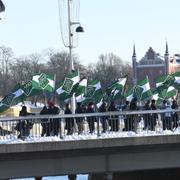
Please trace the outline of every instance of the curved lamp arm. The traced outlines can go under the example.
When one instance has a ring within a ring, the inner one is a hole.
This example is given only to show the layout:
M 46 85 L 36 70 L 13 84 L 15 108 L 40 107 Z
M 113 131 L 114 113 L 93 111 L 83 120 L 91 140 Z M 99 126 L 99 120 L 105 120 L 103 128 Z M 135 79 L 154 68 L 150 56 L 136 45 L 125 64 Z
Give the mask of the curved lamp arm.
M 4 11 L 5 11 L 5 7 L 2 1 L 0 0 L 0 13 Z

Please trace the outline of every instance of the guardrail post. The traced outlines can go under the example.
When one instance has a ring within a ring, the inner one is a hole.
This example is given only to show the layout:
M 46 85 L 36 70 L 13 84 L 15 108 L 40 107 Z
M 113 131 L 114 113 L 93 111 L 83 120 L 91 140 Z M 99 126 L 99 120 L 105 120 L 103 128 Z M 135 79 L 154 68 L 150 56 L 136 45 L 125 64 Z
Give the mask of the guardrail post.
M 60 139 L 62 139 L 63 138 L 62 133 L 62 119 L 59 119 L 59 123 L 60 133 Z
M 100 123 L 99 125 L 100 121 L 100 117 L 98 117 L 97 120 L 97 135 L 99 138 L 100 134 Z

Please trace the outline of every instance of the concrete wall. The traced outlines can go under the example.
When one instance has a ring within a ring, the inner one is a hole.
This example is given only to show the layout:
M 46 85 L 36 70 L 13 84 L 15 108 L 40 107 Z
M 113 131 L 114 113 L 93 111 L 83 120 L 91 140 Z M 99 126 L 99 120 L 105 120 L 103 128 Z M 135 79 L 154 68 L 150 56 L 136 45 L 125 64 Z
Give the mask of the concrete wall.
M 81 141 L 52 142 L 42 143 L 22 144 L 0 145 L 0 179 L 7 179 L 7 178 L 40 176 L 57 175 L 87 173 L 123 172 L 131 171 L 146 170 L 168 168 L 180 168 L 180 136 L 168 136 L 124 138 L 105 139 Z

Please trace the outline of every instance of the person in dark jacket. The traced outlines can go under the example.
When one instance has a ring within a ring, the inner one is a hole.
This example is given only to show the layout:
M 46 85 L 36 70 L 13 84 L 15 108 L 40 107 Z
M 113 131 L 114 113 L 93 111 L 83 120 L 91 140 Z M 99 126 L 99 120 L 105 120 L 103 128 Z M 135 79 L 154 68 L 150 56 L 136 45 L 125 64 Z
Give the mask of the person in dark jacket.
M 49 122 L 47 124 L 47 130 L 46 128 L 47 132 L 46 130 L 46 136 L 50 136 L 52 131 L 53 131 L 53 119 L 49 119 Z M 47 114 L 50 115 L 54 114 L 54 103 L 50 102 L 48 104 Z
M 128 122 L 128 131 L 135 131 L 136 133 L 138 121 L 138 115 L 136 114 L 131 114 L 133 115 L 129 115 L 127 116 Z M 138 109 L 137 103 L 137 99 L 135 98 L 133 98 L 130 103 L 129 108 L 130 111 L 137 111 Z
M 127 118 L 126 114 L 124 117 L 124 126 L 123 131 L 128 131 L 130 126 L 130 122 L 129 119 L 131 118 Z M 122 111 L 128 111 L 129 109 L 129 101 L 126 101 L 124 106 L 122 107 Z
M 151 116 L 150 125 L 150 130 L 154 131 L 155 130 L 156 122 L 156 121 L 158 117 L 157 113 L 153 113 Z M 151 110 L 157 110 L 156 103 L 156 102 L 153 98 L 151 101 Z
M 177 128 L 178 126 L 179 117 L 177 112 L 173 112 L 172 117 L 173 124 L 173 128 Z M 173 100 L 171 108 L 174 109 L 172 110 L 178 109 L 178 105 L 176 100 Z
M 76 117 L 76 121 L 78 128 L 78 134 L 81 134 L 82 133 L 84 129 L 83 125 L 84 121 L 84 118 L 82 117 Z M 85 113 L 85 109 L 83 107 L 81 103 L 77 103 L 77 107 L 75 111 L 76 114 L 80 114 Z
M 167 129 L 166 128 L 166 119 L 165 114 L 167 113 L 161 113 L 161 119 L 163 126 L 163 130 Z M 160 108 L 161 110 L 165 110 L 166 108 L 167 101 L 165 100 L 164 99 Z
M 111 129 L 109 130 L 114 131 L 118 131 L 119 129 L 119 123 L 118 116 L 116 115 L 114 116 L 110 116 L 109 119 L 109 124 L 111 127 Z M 116 109 L 115 104 L 113 100 L 110 104 L 109 109 L 108 107 L 108 111 L 117 111 L 117 107 Z
M 66 122 L 65 129 L 67 129 L 67 135 L 72 135 L 73 133 L 74 123 L 74 119 L 72 118 L 66 118 L 65 120 Z M 70 110 L 70 106 L 67 102 L 65 109 L 64 114 L 72 114 L 72 111 Z
M 167 129 L 168 130 L 172 130 L 172 112 L 168 112 L 170 110 L 171 111 L 172 109 L 169 101 L 167 101 L 166 105 L 166 109 L 167 111 L 165 113 L 165 120 L 164 129 L 163 130 Z
M 103 130 L 103 132 L 104 134 L 107 130 L 108 125 L 107 124 L 107 116 L 101 116 L 101 122 Z M 99 111 L 99 112 L 103 112 L 101 113 L 106 112 L 107 112 L 107 106 L 105 102 L 102 102 L 104 103 L 100 106 Z
M 92 116 L 93 117 L 87 117 L 87 121 L 89 126 L 89 129 L 90 133 L 93 133 L 95 129 L 95 124 L 94 124 L 96 120 L 96 117 Z M 86 113 L 95 113 L 94 107 L 94 103 L 92 102 L 91 101 L 88 105 L 88 109 L 87 107 Z
M 43 119 L 41 120 L 42 124 L 41 122 L 42 130 L 41 136 L 45 136 L 43 135 L 49 136 L 50 135 L 49 128 L 49 124 L 48 119 Z M 46 106 L 45 105 L 41 111 L 40 110 L 40 115 L 47 115 L 48 114 L 48 110 Z
M 60 119 L 58 118 L 54 118 L 51 120 L 52 126 L 52 132 L 54 136 L 58 136 L 60 124 Z M 53 110 L 53 114 L 56 115 L 58 115 L 60 113 L 60 109 L 56 106 L 54 106 Z
M 144 130 L 149 129 L 150 125 L 150 121 L 151 117 L 149 113 L 148 114 L 144 114 L 144 129 L 143 127 Z M 147 100 L 147 101 L 144 106 L 143 109 L 146 110 L 151 110 L 150 104 L 150 100 Z
M 15 128 L 15 130 L 19 131 L 18 139 L 19 138 L 24 140 L 25 138 L 26 137 L 30 135 L 30 131 L 33 127 L 33 122 L 30 120 L 20 120 L 17 124 Z M 32 113 L 27 112 L 27 108 L 26 106 L 22 106 L 22 108 L 20 112 L 19 111 L 19 116 L 24 116 L 35 115 Z

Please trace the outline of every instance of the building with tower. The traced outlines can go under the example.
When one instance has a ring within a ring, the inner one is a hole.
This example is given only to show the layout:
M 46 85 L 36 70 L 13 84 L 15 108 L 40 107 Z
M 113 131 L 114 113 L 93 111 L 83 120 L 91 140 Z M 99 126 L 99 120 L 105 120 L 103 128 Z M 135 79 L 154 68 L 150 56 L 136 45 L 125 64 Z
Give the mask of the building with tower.
M 144 79 L 147 75 L 149 78 L 151 88 L 154 88 L 156 84 L 156 78 L 159 76 L 164 75 L 175 72 L 180 71 L 180 54 L 177 54 L 172 57 L 170 57 L 168 49 L 168 44 L 166 41 L 166 45 L 165 52 L 164 56 L 160 56 L 160 54 L 155 52 L 152 47 L 149 48 L 144 57 L 143 57 L 138 61 L 137 59 L 135 46 L 134 44 L 133 51 L 132 59 L 133 75 L 133 83 L 136 84 L 137 82 L 138 81 Z

